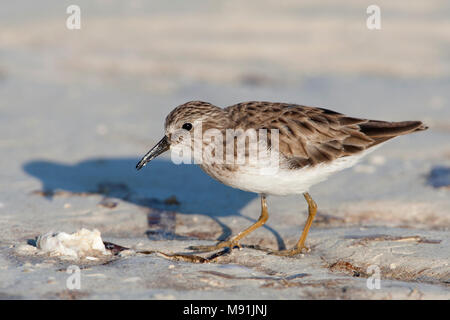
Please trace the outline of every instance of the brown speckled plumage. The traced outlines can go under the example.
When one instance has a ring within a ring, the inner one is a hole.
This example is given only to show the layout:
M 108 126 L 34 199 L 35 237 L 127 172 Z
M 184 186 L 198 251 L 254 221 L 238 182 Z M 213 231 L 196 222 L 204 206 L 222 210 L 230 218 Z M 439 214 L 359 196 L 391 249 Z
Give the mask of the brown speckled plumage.
M 177 107 L 168 114 L 165 121 L 165 127 L 174 126 L 180 129 L 184 123 L 188 122 L 192 123 L 195 121 L 202 121 L 203 131 L 213 128 L 223 129 L 224 128 L 229 128 L 231 124 L 228 120 L 227 112 L 223 109 L 206 102 L 200 101 L 191 101 Z
M 270 129 L 279 129 L 279 151 L 287 161 L 290 168 L 295 169 L 332 161 L 338 158 L 356 154 L 394 137 L 426 129 L 422 122 L 418 121 L 388 122 L 349 117 L 340 113 L 326 109 L 287 103 L 276 103 L 260 101 L 243 102 L 223 109 L 206 102 L 198 101 L 191 101 L 174 109 L 166 118 L 166 126 L 174 123 L 180 127 L 185 122 L 197 120 L 202 120 L 204 131 L 211 128 L 222 130 L 229 128 L 234 129 L 268 129 L 270 138 Z

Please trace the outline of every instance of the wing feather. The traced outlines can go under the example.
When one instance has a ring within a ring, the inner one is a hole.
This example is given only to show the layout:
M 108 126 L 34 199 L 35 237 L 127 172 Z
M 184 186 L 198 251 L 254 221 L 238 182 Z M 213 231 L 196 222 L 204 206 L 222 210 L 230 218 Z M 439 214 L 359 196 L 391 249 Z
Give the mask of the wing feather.
M 287 161 L 289 167 L 294 169 L 306 166 L 313 166 L 321 163 L 333 161 L 338 158 L 357 154 L 375 145 L 390 139 L 396 136 L 427 129 L 421 122 L 417 121 L 389 122 L 350 117 L 340 113 L 327 109 L 284 103 L 277 103 L 252 101 L 235 105 L 225 108 L 234 122 L 235 129 L 239 128 L 245 130 L 252 128 L 257 129 L 279 129 L 279 149 Z

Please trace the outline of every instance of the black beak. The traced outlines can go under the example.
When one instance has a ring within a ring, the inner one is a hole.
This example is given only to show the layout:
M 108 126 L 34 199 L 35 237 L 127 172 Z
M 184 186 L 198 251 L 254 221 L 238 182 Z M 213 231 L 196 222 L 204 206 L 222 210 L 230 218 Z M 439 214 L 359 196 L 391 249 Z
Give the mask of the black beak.
M 136 166 L 136 169 L 139 170 L 143 167 L 149 162 L 156 157 L 166 151 L 170 148 L 170 145 L 169 140 L 167 136 L 165 136 L 140 160 Z

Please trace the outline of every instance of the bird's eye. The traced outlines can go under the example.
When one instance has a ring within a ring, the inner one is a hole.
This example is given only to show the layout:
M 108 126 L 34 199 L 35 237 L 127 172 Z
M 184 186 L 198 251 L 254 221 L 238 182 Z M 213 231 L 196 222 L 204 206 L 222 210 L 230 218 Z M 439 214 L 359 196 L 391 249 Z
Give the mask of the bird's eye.
M 192 128 L 192 124 L 190 123 L 184 123 L 182 127 L 184 129 L 188 131 L 190 131 Z

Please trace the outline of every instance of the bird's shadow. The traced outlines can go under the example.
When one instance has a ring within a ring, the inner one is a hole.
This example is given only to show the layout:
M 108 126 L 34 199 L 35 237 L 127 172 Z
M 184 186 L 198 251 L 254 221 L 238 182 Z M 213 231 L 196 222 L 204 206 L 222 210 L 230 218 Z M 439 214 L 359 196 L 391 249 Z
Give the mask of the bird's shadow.
M 41 194 L 50 200 L 59 193 L 86 194 L 98 194 L 103 196 L 107 207 L 109 199 L 120 199 L 148 209 L 148 237 L 181 238 L 175 234 L 175 213 L 206 215 L 217 223 L 222 229 L 222 233 L 219 239 L 223 240 L 231 235 L 231 229 L 221 222 L 219 218 L 232 215 L 241 215 L 241 210 L 258 195 L 228 187 L 216 181 L 207 175 L 196 165 L 177 165 L 166 159 L 155 159 L 141 171 L 136 171 L 135 166 L 139 159 L 135 158 L 98 158 L 86 160 L 75 164 L 60 163 L 44 160 L 36 160 L 25 163 L 23 167 L 24 171 L 42 182 Z M 285 245 L 280 235 L 268 225 L 264 226 L 273 233 L 277 240 L 279 249 L 284 249 Z M 256 220 L 243 216 L 252 222 Z

